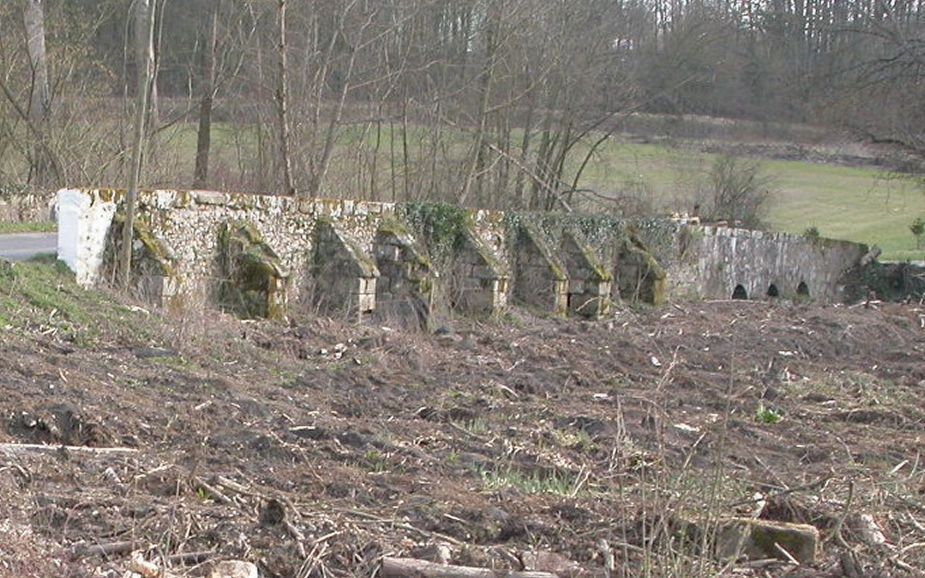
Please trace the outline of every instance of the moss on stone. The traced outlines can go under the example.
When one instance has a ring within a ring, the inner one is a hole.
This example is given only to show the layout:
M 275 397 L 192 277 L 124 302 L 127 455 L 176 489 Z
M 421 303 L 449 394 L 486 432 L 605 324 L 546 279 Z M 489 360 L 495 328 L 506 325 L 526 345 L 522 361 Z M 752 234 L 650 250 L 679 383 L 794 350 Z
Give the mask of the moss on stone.
M 285 288 L 288 275 L 275 252 L 265 242 L 260 234 L 251 223 L 230 222 L 222 227 L 219 237 L 219 252 L 224 277 L 221 282 L 219 292 L 220 302 L 238 315 L 244 317 L 263 317 L 271 319 L 285 319 Z
M 174 198 L 173 206 L 176 208 L 186 208 L 192 206 L 192 196 L 189 190 L 184 190 L 182 191 L 176 191 Z
M 434 258 L 441 260 L 449 259 L 452 254 L 462 249 L 471 237 L 474 226 L 473 214 L 464 208 L 443 203 L 406 203 L 397 206 L 397 213 L 419 233 L 426 242 Z
M 380 221 L 376 236 L 381 235 L 391 236 L 403 244 L 406 255 L 410 257 L 410 261 L 417 267 L 423 268 L 429 271 L 434 269 L 433 263 L 427 254 L 419 244 L 415 242 L 415 239 L 409 227 L 394 216 L 387 216 Z
M 667 302 L 667 276 L 664 269 L 655 258 L 638 239 L 631 235 L 623 244 L 619 252 L 619 260 L 618 281 L 622 296 L 628 297 L 627 293 L 631 294 L 632 300 L 655 305 L 661 305 Z M 621 270 L 634 272 L 631 277 L 624 271 L 621 275 Z
M 377 230 L 382 233 L 392 235 L 399 238 L 406 236 L 411 236 L 411 231 L 409 227 L 398 219 L 393 216 L 386 216 L 381 221 Z
M 552 250 L 542 234 L 534 223 L 526 222 L 515 222 L 508 225 L 508 237 L 514 240 L 513 250 L 514 254 L 524 249 L 525 244 L 531 246 L 542 256 L 555 280 L 560 281 L 568 281 L 568 275 L 564 266 Z
M 325 228 L 329 229 L 331 233 L 343 246 L 349 253 L 358 268 L 357 275 L 363 277 L 378 277 L 379 275 L 377 266 L 375 260 L 369 256 L 359 243 L 350 236 L 342 232 L 334 220 L 335 219 L 326 216 L 317 218 L 316 225 L 316 233 L 322 233 Z
M 228 206 L 234 209 L 242 210 L 253 209 L 258 206 L 259 195 L 229 194 L 228 197 Z
M 173 260 L 165 246 L 153 233 L 147 219 L 140 215 L 133 223 L 133 269 L 139 269 L 142 263 L 155 268 L 153 273 L 172 278 L 176 276 Z M 121 242 L 123 228 L 125 224 L 125 213 L 117 212 L 113 218 L 113 229 L 110 238 L 115 242 Z

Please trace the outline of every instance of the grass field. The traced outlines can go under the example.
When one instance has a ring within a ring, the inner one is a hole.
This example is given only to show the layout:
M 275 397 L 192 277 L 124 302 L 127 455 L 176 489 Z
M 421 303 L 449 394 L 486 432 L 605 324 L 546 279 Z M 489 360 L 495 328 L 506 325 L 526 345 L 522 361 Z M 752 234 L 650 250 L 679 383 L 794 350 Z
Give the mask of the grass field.
M 810 227 L 816 227 L 823 236 L 866 243 L 883 249 L 883 260 L 925 260 L 925 249 L 916 249 L 916 242 L 908 227 L 917 216 L 925 217 L 925 192 L 912 181 L 888 177 L 876 169 L 819 164 L 809 162 L 768 160 L 762 165 L 773 181 L 775 192 L 771 199 L 766 219 L 774 230 L 801 233 Z M 683 211 L 690 210 L 692 194 L 711 166 L 715 155 L 660 145 L 613 143 L 599 153 L 586 170 L 580 185 L 603 193 L 629 191 L 647 194 L 657 209 Z
M 878 245 L 883 251 L 883 258 L 891 260 L 925 260 L 925 249 L 919 249 L 908 227 L 917 216 L 925 217 L 925 192 L 913 181 L 888 178 L 877 169 L 795 161 L 766 160 L 762 165 L 772 179 L 774 194 L 769 204 L 766 220 L 774 230 L 799 233 L 815 226 L 823 236 Z M 705 178 L 716 156 L 688 147 L 636 143 L 614 138 L 599 149 L 583 173 L 578 187 L 591 189 L 602 195 L 627 195 L 642 201 L 658 212 L 691 211 L 698 193 L 703 195 Z M 255 130 L 217 122 L 213 129 L 213 187 L 236 189 L 244 174 L 252 174 L 257 154 Z M 192 174 L 196 140 L 195 125 L 181 124 L 161 134 L 159 164 L 149 167 L 149 186 L 178 187 L 188 186 Z M 331 180 L 348 184 L 345 189 L 353 190 L 357 166 L 352 153 L 340 155 L 335 152 Z M 470 135 L 461 131 L 444 133 L 447 141 L 442 162 L 456 162 L 469 149 Z M 388 126 L 383 126 L 379 183 L 386 187 L 391 180 L 387 174 L 390 143 L 401 143 L 401 138 L 388 133 Z M 357 129 L 347 131 L 338 139 L 343 152 L 372 137 Z M 427 129 L 421 127 L 411 129 L 411 148 L 423 144 Z M 582 151 L 577 150 L 570 168 L 574 171 L 581 159 Z M 427 162 L 421 151 L 411 151 L 418 162 Z M 103 186 L 116 186 L 112 183 L 94 183 Z M 519 136 L 515 134 L 512 142 L 519 142 Z M 384 190 L 381 198 L 391 198 Z
M 908 227 L 917 216 L 925 217 L 925 192 L 912 181 L 889 178 L 878 169 L 793 161 L 766 160 L 762 165 L 773 183 L 774 194 L 770 200 L 766 220 L 772 229 L 799 234 L 815 226 L 823 236 L 877 245 L 883 250 L 883 260 L 925 260 L 925 249 L 916 249 L 916 242 Z M 583 172 L 579 187 L 592 189 L 601 194 L 629 194 L 644 201 L 659 212 L 690 211 L 716 155 L 697 151 L 691 148 L 613 140 L 601 147 Z M 236 166 L 249 155 L 255 154 L 255 141 L 248 129 L 237 129 L 225 124 L 216 124 L 213 130 L 214 165 Z M 179 126 L 167 139 L 174 156 L 173 166 L 191 174 L 195 149 L 195 126 Z M 467 149 L 467 137 L 462 133 L 452 139 L 450 155 L 461 154 Z M 358 138 L 355 132 L 342 135 L 341 146 L 354 146 Z M 382 137 L 384 155 L 388 155 L 390 139 L 388 134 Z M 572 169 L 576 169 L 582 153 L 578 151 Z M 346 164 L 341 170 L 354 170 L 351 162 Z M 423 136 L 415 134 L 412 142 Z M 349 175 L 340 175 L 349 182 Z

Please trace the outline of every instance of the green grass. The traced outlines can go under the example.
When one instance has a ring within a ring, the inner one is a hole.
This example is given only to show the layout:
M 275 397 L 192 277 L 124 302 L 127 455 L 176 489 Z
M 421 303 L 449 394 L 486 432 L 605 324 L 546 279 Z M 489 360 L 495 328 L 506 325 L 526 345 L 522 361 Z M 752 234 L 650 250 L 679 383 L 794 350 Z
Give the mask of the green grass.
M 814 225 L 824 237 L 849 240 L 879 246 L 884 252 L 882 258 L 892 260 L 925 260 L 925 250 L 918 249 L 909 228 L 916 216 L 925 216 L 925 192 L 911 180 L 886 178 L 880 171 L 870 168 L 837 166 L 797 161 L 771 161 L 762 164 L 777 186 L 777 194 L 770 200 L 767 220 L 773 230 L 800 234 Z M 632 192 L 645 195 L 655 208 L 664 211 L 691 211 L 692 190 L 710 167 L 715 155 L 651 144 L 634 144 L 614 142 L 603 147 L 585 171 L 579 186 L 591 188 L 603 194 Z
M 856 241 L 879 246 L 884 252 L 882 258 L 896 260 L 925 260 L 925 250 L 917 250 L 915 238 L 909 228 L 915 217 L 925 215 L 925 193 L 911 181 L 885 178 L 883 174 L 873 169 L 831 166 L 789 161 L 767 162 L 768 171 L 777 178 L 781 186 L 780 195 L 772 204 L 769 221 L 775 229 L 799 234 L 810 226 L 817 226 L 822 236 Z
M 0 223 L 0 234 L 40 233 L 49 233 L 57 231 L 57 224 L 52 222 L 22 223 Z
M 783 415 L 777 410 L 767 407 L 761 402 L 756 410 L 755 417 L 756 421 L 763 424 L 774 424 L 778 423 L 783 419 Z
M 503 467 L 492 470 L 480 471 L 483 484 L 490 492 L 505 488 L 512 488 L 527 494 L 549 494 L 567 497 L 573 497 L 581 491 L 582 483 L 580 476 L 557 471 L 546 473 L 526 473 L 510 467 Z
M 154 335 L 150 320 L 144 315 L 130 311 L 100 290 L 86 290 L 77 285 L 72 274 L 63 263 L 52 256 L 40 256 L 28 261 L 17 263 L 0 263 L 0 333 L 25 331 L 53 335 L 60 339 L 83 345 L 94 345 L 102 339 L 118 339 L 129 338 L 133 341 L 148 342 Z

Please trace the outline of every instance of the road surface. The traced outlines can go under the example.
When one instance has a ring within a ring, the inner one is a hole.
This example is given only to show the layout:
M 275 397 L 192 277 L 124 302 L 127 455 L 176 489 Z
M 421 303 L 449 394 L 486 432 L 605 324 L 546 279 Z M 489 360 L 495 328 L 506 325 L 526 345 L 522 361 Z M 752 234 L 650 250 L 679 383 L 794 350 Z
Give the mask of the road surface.
M 19 234 L 0 235 L 0 258 L 12 261 L 23 261 L 40 254 L 57 254 L 57 233 L 23 233 Z

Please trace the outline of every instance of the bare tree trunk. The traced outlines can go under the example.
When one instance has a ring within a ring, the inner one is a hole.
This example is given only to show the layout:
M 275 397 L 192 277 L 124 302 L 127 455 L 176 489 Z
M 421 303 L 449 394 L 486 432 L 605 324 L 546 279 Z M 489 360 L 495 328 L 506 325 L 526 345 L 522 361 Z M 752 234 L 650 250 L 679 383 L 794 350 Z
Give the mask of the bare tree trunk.
M 135 0 L 135 54 L 138 72 L 136 101 L 137 100 L 133 149 L 132 172 L 126 202 L 126 213 L 123 228 L 121 270 L 121 282 L 123 290 L 127 290 L 130 284 L 135 211 L 137 194 L 143 163 L 143 152 L 145 129 L 154 70 L 154 50 L 153 43 L 156 0 Z
M 39 141 L 34 144 L 31 161 L 30 174 L 36 184 L 41 187 L 46 186 L 50 180 L 49 171 L 52 167 L 47 153 L 48 143 L 48 127 L 51 110 L 51 100 L 46 52 L 43 0 L 27 0 L 24 13 L 24 24 L 27 36 L 27 46 L 32 72 L 32 77 L 29 120 L 38 133 Z
M 210 151 L 211 147 L 211 123 L 213 104 L 215 93 L 215 53 L 216 49 L 218 20 L 217 15 L 219 4 L 217 0 L 208 17 L 209 31 L 209 42 L 203 45 L 201 57 L 200 88 L 201 96 L 194 181 L 194 186 L 198 188 L 205 187 L 208 180 Z
M 534 117 L 536 106 L 536 100 L 532 90 L 528 102 L 521 144 L 520 165 L 524 167 L 528 165 L 534 121 Z M 515 178 L 515 198 L 518 199 L 522 207 L 529 207 L 529 202 L 524 193 L 525 173 L 523 170 L 519 170 Z
M 278 55 L 278 83 L 276 99 L 280 136 L 280 163 L 283 174 L 283 193 L 290 195 L 296 194 L 292 173 L 289 114 L 288 109 L 288 73 L 286 27 L 287 0 L 278 0 L 278 32 L 279 36 Z
M 356 50 L 353 48 L 343 83 L 342 89 L 333 114 L 326 129 L 325 138 L 322 153 L 316 166 L 316 173 L 313 177 L 311 192 L 316 195 L 320 194 L 324 184 L 334 146 L 337 129 L 342 118 L 344 108 L 356 59 Z
M 478 116 L 478 124 L 475 139 L 472 164 L 466 176 L 463 190 L 459 200 L 463 205 L 468 199 L 474 179 L 476 186 L 476 198 L 479 203 L 483 203 L 483 184 L 486 160 L 486 136 L 488 111 L 491 95 L 497 46 L 496 42 L 501 11 L 504 7 L 495 7 L 493 2 L 488 8 L 489 14 L 486 33 L 486 48 L 485 63 L 480 76 L 480 94 Z

